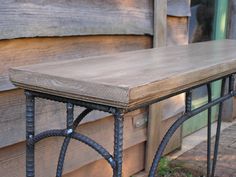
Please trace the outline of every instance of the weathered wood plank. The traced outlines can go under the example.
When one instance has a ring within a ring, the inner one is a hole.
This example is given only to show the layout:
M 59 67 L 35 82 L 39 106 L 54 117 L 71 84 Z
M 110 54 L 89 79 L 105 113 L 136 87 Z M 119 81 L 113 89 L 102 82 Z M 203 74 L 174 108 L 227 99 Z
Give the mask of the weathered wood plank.
M 188 17 L 173 17 L 169 16 L 167 19 L 167 42 L 168 46 L 181 45 L 187 45 L 188 43 Z
M 104 54 L 109 54 L 116 53 L 124 51 L 136 50 L 141 49 L 150 48 L 152 44 L 152 40 L 151 37 L 143 36 L 85 36 L 83 37 L 74 37 L 52 38 L 34 38 L 24 39 L 6 40 L 0 41 L 0 61 L 0 76 L 8 76 L 8 68 L 12 67 L 52 61 L 59 61 L 71 59 L 75 59 L 91 56 L 96 56 Z
M 223 105 L 222 112 L 222 120 L 226 122 L 231 122 L 236 118 L 235 109 L 236 109 L 235 106 L 236 105 L 235 98 L 231 98 L 227 100 L 226 100 Z M 229 85 L 229 79 L 226 80 L 225 93 L 227 93 L 229 88 L 228 89 Z M 216 115 L 217 117 L 217 114 Z
M 236 119 L 236 107 L 235 109 L 236 105 L 236 97 L 234 97 L 233 100 L 233 111 L 232 115 L 233 119 Z
M 167 0 L 168 7 L 167 10 L 167 14 L 171 16 L 185 17 L 190 16 L 191 16 L 190 4 L 190 0 Z
M 123 169 L 122 176 L 125 177 L 130 177 L 134 174 L 142 170 L 144 165 L 144 152 L 145 146 L 144 142 L 139 144 L 131 147 L 125 150 L 123 154 Z M 100 160 L 93 163 L 87 165 L 75 171 L 65 175 L 63 177 L 111 177 L 112 175 L 112 171 L 110 167 L 105 160 Z
M 8 91 L 0 94 L 0 112 L 1 116 L 0 123 L 0 147 L 2 147 L 17 143 L 25 140 L 25 99 L 23 91 L 19 89 L 15 89 L 17 90 Z M 65 120 L 66 114 L 65 105 L 41 99 L 37 99 L 36 102 L 37 109 L 36 110 L 37 119 L 36 120 L 37 127 L 36 131 L 39 132 L 47 129 L 54 128 L 64 128 L 66 124 Z M 95 111 L 90 113 L 83 122 L 88 122 L 96 120 L 108 115 L 108 114 L 101 112 Z M 75 108 L 75 115 L 79 114 L 83 109 L 81 108 Z M 12 135 L 9 137 L 8 135 Z
M 183 45 L 187 45 L 188 43 L 188 17 L 174 17 L 168 16 L 167 21 L 167 45 L 170 46 Z M 183 111 L 184 107 L 184 95 L 182 94 L 166 100 L 162 101 L 164 103 L 162 103 L 161 116 L 163 120 L 174 116 Z
M 90 56 L 115 53 L 121 51 L 134 50 L 146 48 L 150 48 L 151 44 L 151 38 L 142 36 L 93 36 L 89 37 L 76 37 L 54 38 L 17 39 L 13 40 L 0 41 L 0 54 L 1 52 L 0 61 L 0 72 L 3 76 L 2 77 L 4 82 L 0 82 L 1 83 L 8 83 L 6 77 L 8 68 L 12 66 L 18 66 L 27 64 L 40 63 L 57 60 L 66 60 L 76 58 L 82 58 L 86 56 Z M 0 147 L 2 147 L 20 142 L 25 139 L 25 98 L 22 90 L 9 90 L 13 87 L 7 87 L 8 84 L 1 86 L 10 91 L 0 92 L 0 112 L 1 116 L 0 121 Z M 65 114 L 64 105 L 43 100 L 39 100 L 37 103 L 37 125 L 38 131 L 50 128 L 49 123 L 53 127 L 64 127 Z M 100 112 L 96 112 L 90 115 L 85 121 L 92 121 L 104 117 L 105 114 Z M 48 120 L 50 121 L 47 125 Z
M 36 163 L 36 177 L 50 177 L 55 175 L 55 168 L 57 163 L 60 147 L 62 143 L 63 138 L 49 138 L 39 142 L 36 146 L 36 155 L 35 159 Z M 25 176 L 25 143 L 19 143 L 12 146 L 5 147 L 0 149 L 0 174 L 4 174 L 4 177 L 14 177 Z M 96 121 L 84 124 L 78 129 L 79 132 L 88 136 L 92 138 L 101 144 L 112 153 L 113 151 L 113 122 L 114 122 L 112 117 L 108 117 L 103 119 Z M 68 148 L 68 153 L 65 160 L 64 169 L 64 173 L 68 173 L 73 171 L 87 164 L 89 164 L 102 158 L 95 151 L 89 148 L 85 145 L 76 141 L 72 141 Z M 138 128 L 133 127 L 133 118 L 141 112 L 134 112 L 134 114 L 127 114 L 125 118 L 124 125 L 124 148 L 126 149 L 133 146 L 141 143 L 146 140 L 146 127 Z
M 8 77 L 9 76 L 0 76 L 0 92 L 14 89 L 16 88 L 10 81 Z
M 160 47 L 166 46 L 167 42 L 167 2 L 162 0 L 154 0 L 154 26 L 153 43 L 153 48 Z
M 0 13 L 0 39 L 8 39 L 24 37 L 49 36 L 61 36 L 84 35 L 124 34 L 133 34 L 140 35 L 153 33 L 152 18 L 152 1 L 150 0 L 141 1 L 129 0 L 122 1 L 116 0 L 112 1 L 106 0 L 100 0 L 96 1 L 92 0 L 72 0 L 68 1 L 64 0 L 59 1 L 31 0 L 16 1 L 14 0 L 1 0 Z
M 146 157 L 145 172 L 147 173 L 142 174 L 145 176 L 148 172 L 151 166 L 156 150 L 162 139 L 164 135 L 163 133 L 166 132 L 167 128 L 177 119 L 179 114 L 183 111 L 184 107 L 184 99 L 183 94 L 181 94 L 152 105 L 149 110 L 148 131 L 147 147 L 146 152 Z M 163 39 L 166 34 L 161 36 L 154 41 L 154 45 L 159 45 L 158 42 L 161 42 L 161 46 L 162 45 L 174 46 L 175 45 L 183 45 L 188 43 L 188 25 L 187 21 L 188 21 L 186 17 L 174 17 L 168 16 L 167 20 L 164 16 L 160 19 L 159 19 L 163 14 L 163 12 L 159 15 L 155 15 L 156 19 L 160 21 L 166 20 L 164 24 L 158 26 L 163 30 L 166 31 L 167 35 L 166 40 Z M 171 139 L 169 144 L 168 144 L 164 153 L 166 154 L 181 146 L 181 131 L 180 129 L 174 134 L 174 138 Z M 160 8 L 164 9 L 163 5 L 159 5 L 159 9 Z M 155 8 L 154 13 L 155 14 L 155 11 L 159 12 L 159 10 Z M 154 34 L 159 32 L 154 30 Z M 169 3 L 167 7 L 169 8 Z M 161 41 L 166 41 L 164 43 Z M 164 1 L 161 3 L 165 3 Z
M 17 85 L 25 88 L 49 93 L 70 98 L 111 105 L 124 108 L 132 108 L 141 104 L 185 89 L 208 81 L 236 71 L 236 54 L 235 50 L 236 41 L 232 40 L 223 40 L 221 41 L 214 41 L 202 43 L 192 44 L 185 46 L 179 46 L 120 53 L 118 54 L 69 61 L 48 63 L 15 68 L 10 70 L 10 75 L 13 82 Z

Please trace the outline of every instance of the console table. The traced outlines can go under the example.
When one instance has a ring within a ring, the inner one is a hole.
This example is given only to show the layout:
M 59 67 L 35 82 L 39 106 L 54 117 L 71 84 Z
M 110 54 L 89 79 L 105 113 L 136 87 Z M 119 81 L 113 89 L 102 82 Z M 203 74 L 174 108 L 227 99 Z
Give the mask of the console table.
M 26 100 L 26 177 L 35 177 L 34 160 L 34 147 L 36 143 L 45 138 L 55 136 L 61 136 L 65 137 L 59 156 L 56 177 L 62 177 L 64 159 L 70 139 L 75 139 L 86 144 L 100 154 L 110 165 L 113 170 L 113 177 L 122 177 L 122 172 L 123 130 L 123 120 L 124 114 L 133 110 L 144 107 L 175 95 L 186 92 L 186 110 L 183 116 L 178 119 L 168 130 L 156 152 L 151 169 L 150 168 L 149 177 L 154 177 L 159 162 L 165 147 L 176 129 L 181 126 L 184 122 L 193 116 L 205 110 L 208 110 L 208 121 L 207 176 L 214 176 L 217 158 L 221 124 L 222 103 L 236 94 L 234 87 L 234 73 L 236 73 L 236 41 L 232 40 L 223 40 L 192 44 L 186 46 L 168 47 L 136 51 L 96 57 L 92 57 L 59 62 L 55 62 L 14 68 L 10 68 L 10 79 L 17 86 L 25 90 Z M 110 154 L 106 149 L 88 137 L 74 131 L 84 117 L 94 110 L 98 110 L 114 114 L 114 153 Z M 34 122 L 35 112 L 35 98 L 37 97 L 65 103 L 67 108 L 67 124 L 65 129 L 47 130 L 36 135 Z M 208 103 L 200 107 L 193 110 L 191 107 L 192 95 L 192 90 L 202 85 L 206 85 L 208 92 Z M 211 107 L 219 103 L 219 114 L 213 161 L 210 156 L 211 150 L 210 141 L 211 133 Z M 212 100 L 211 93 L 211 82 L 222 79 L 221 95 L 219 98 Z M 79 106 L 87 108 L 82 113 L 75 118 L 73 112 L 75 106 Z M 226 91 L 225 84 L 229 84 Z

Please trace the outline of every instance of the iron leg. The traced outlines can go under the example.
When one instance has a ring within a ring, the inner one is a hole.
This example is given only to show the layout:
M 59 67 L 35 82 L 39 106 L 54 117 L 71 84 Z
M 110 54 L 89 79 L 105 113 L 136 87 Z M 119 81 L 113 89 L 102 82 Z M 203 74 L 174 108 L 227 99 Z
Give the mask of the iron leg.
M 25 92 L 26 98 L 26 177 L 34 177 L 35 175 L 34 158 L 34 143 L 33 145 L 29 143 L 29 140 L 34 137 L 34 131 L 35 127 L 34 123 L 35 111 L 35 99 L 33 95 L 29 92 L 27 91 Z
M 220 137 L 221 124 L 222 120 L 222 116 L 223 102 L 221 102 L 219 106 L 219 111 L 217 123 L 216 134 L 215 140 L 214 155 L 212 165 L 211 177 L 214 177 L 215 175 L 216 164 L 217 160 L 218 152 Z M 225 88 L 225 84 L 226 80 L 225 77 L 222 81 L 221 92 L 221 98 L 224 94 Z
M 217 130 L 215 140 L 214 155 L 212 165 L 212 172 L 211 177 L 214 177 L 215 173 L 217 158 L 218 154 L 219 142 L 220 136 L 222 116 L 222 104 L 221 102 L 219 109 L 219 114 L 217 122 Z
M 218 154 L 219 143 L 220 137 L 221 125 L 222 119 L 222 115 L 223 103 L 222 101 L 219 105 L 219 111 L 217 123 L 217 127 L 215 140 L 214 155 L 212 165 L 212 170 L 211 177 L 214 177 L 215 173 L 216 165 Z M 225 89 L 226 78 L 225 80 L 225 77 L 222 81 L 221 92 L 221 97 L 223 97 Z
M 210 177 L 211 165 L 211 116 L 212 108 L 209 108 L 208 111 L 208 122 L 207 127 L 208 125 L 207 136 L 207 177 Z M 211 84 L 209 84 L 211 83 L 207 84 L 208 98 L 208 102 L 211 102 L 212 100 Z
M 121 113 L 116 113 L 114 116 L 114 123 L 115 121 L 114 130 L 114 158 L 116 162 L 116 167 L 117 168 L 113 169 L 113 177 L 122 177 L 122 162 L 123 144 L 123 114 Z

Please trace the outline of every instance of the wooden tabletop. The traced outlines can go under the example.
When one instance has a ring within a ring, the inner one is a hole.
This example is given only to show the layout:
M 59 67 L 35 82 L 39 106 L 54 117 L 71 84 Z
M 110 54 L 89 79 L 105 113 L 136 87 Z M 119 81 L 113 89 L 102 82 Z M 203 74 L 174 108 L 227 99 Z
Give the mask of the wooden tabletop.
M 143 50 L 96 57 L 91 57 L 87 58 L 41 64 L 14 68 L 10 68 L 10 77 L 12 82 L 16 85 L 22 88 L 52 94 L 69 98 L 82 100 L 102 104 L 123 108 L 130 108 L 144 103 L 185 89 L 217 78 L 229 74 L 236 72 L 236 41 L 232 40 L 223 40 L 208 42 L 191 44 L 186 46 L 168 47 L 164 48 Z

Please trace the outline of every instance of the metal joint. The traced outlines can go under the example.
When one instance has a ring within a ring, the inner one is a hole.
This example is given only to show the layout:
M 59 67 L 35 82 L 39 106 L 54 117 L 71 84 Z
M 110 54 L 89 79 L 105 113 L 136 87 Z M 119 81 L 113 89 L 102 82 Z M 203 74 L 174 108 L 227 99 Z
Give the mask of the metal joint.
M 73 133 L 73 129 L 67 129 L 66 132 L 67 135 L 69 135 Z
M 114 170 L 116 167 L 116 163 L 111 155 L 107 160 L 111 165 Z
M 25 96 L 30 97 L 34 97 L 34 96 L 31 91 L 25 90 Z
M 186 98 L 185 103 L 186 105 L 185 106 L 186 108 L 185 109 L 186 113 L 190 112 L 192 108 L 192 90 L 191 89 L 187 91 L 186 94 Z

